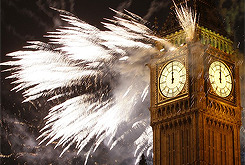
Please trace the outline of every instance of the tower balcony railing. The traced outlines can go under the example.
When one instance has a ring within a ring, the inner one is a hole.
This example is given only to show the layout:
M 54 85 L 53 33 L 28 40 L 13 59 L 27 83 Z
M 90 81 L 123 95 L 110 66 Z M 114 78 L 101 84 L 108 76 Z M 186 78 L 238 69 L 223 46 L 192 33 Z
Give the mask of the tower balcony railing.
M 233 43 L 230 39 L 223 36 L 206 28 L 202 26 L 197 25 L 196 28 L 196 35 L 199 41 L 203 44 L 208 44 L 224 52 L 229 54 L 233 54 L 234 50 L 233 47 Z M 179 46 L 186 43 L 186 36 L 183 30 L 179 30 L 174 33 L 170 34 L 164 37 L 176 46 L 178 47 Z

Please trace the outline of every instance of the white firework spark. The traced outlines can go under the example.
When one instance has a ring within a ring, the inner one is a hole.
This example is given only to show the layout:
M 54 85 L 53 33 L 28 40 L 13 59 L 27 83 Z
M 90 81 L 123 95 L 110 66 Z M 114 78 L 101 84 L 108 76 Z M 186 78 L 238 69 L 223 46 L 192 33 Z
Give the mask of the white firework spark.
M 31 45 L 25 47 L 26 50 L 14 52 L 9 54 L 15 60 L 3 63 L 2 65 L 7 65 L 14 66 L 6 71 L 12 71 L 12 75 L 7 78 L 16 79 L 13 83 L 18 85 L 12 90 L 22 91 L 26 101 L 32 101 L 44 96 L 49 98 L 48 101 L 54 100 L 65 100 L 59 104 L 51 108 L 45 119 L 46 123 L 45 127 L 41 130 L 42 134 L 40 135 L 41 143 L 47 141 L 47 145 L 53 142 L 57 142 L 56 146 L 64 146 L 61 156 L 71 145 L 75 144 L 79 154 L 87 144 L 92 141 L 94 142 L 86 154 L 86 161 L 91 153 L 95 152 L 99 145 L 103 142 L 111 149 L 122 141 L 129 141 L 135 145 L 130 147 L 136 158 L 137 163 L 142 153 L 146 151 L 149 156 L 152 152 L 153 143 L 152 134 L 152 130 L 150 126 L 150 115 L 148 111 L 149 103 L 149 71 L 146 65 L 154 54 L 160 53 L 154 46 L 156 41 L 161 42 L 170 52 L 173 47 L 163 39 L 153 36 L 153 32 L 143 24 L 145 21 L 137 15 L 126 11 L 127 15 L 117 11 L 114 11 L 118 14 L 112 19 L 107 19 L 107 23 L 103 23 L 108 30 L 102 31 L 77 18 L 73 14 L 59 10 L 62 20 L 68 23 L 69 26 L 60 28 L 53 32 L 48 33 L 47 37 L 51 40 L 48 44 L 37 41 L 27 42 Z M 194 16 L 190 13 L 187 13 L 190 17 Z M 134 134 L 132 138 L 132 130 Z
M 186 41 L 189 42 L 193 40 L 195 36 L 196 22 L 196 12 L 191 10 L 192 9 L 187 6 L 187 1 L 185 1 L 185 6 L 181 4 L 178 5 L 181 7 L 178 7 L 174 1 L 174 0 L 173 1 L 175 8 L 175 12 L 178 20 L 186 35 Z

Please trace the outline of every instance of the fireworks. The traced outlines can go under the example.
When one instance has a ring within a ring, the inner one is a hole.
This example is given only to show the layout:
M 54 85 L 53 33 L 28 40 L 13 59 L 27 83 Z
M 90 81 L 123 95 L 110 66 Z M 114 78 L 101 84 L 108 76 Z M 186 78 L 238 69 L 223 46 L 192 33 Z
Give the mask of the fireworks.
M 175 7 L 175 12 L 178 20 L 186 35 L 186 41 L 189 42 L 193 40 L 195 36 L 196 20 L 196 12 L 191 10 L 191 8 L 188 8 L 187 3 L 186 1 L 184 6 L 180 4 L 180 5 L 179 9 L 173 0 L 173 2 Z
M 152 55 L 159 54 L 159 50 L 154 47 L 156 41 L 163 44 L 168 51 L 173 50 L 173 46 L 165 40 L 154 36 L 152 31 L 144 24 L 145 20 L 134 14 L 126 11 L 127 14 L 115 11 L 117 15 L 112 19 L 106 19 L 103 24 L 108 30 L 102 31 L 91 25 L 79 19 L 71 13 L 59 10 L 62 20 L 70 25 L 48 33 L 49 43 L 43 43 L 39 41 L 31 41 L 25 48 L 26 50 L 14 52 L 9 54 L 14 60 L 1 64 L 12 66 L 8 71 L 12 71 L 12 75 L 7 78 L 16 79 L 12 82 L 18 85 L 12 90 L 22 91 L 25 98 L 24 102 L 32 101 L 44 96 L 49 98 L 47 101 L 55 100 L 59 100 L 60 103 L 51 108 L 45 119 L 46 123 L 39 138 L 41 143 L 47 142 L 47 145 L 54 142 L 57 142 L 56 146 L 64 146 L 61 156 L 71 145 L 75 144 L 79 154 L 90 141 L 94 142 L 86 154 L 86 161 L 90 154 L 96 151 L 99 145 L 103 142 L 111 149 L 116 146 L 118 142 L 129 141 L 134 145 L 130 148 L 134 154 L 138 161 L 142 153 L 146 151 L 149 156 L 152 152 L 152 130 L 150 126 L 150 115 L 148 111 L 149 103 L 149 70 L 145 65 L 149 62 Z M 181 9 L 176 9 L 177 15 L 184 30 L 188 40 L 192 40 L 195 29 L 195 20 L 190 10 L 182 6 Z

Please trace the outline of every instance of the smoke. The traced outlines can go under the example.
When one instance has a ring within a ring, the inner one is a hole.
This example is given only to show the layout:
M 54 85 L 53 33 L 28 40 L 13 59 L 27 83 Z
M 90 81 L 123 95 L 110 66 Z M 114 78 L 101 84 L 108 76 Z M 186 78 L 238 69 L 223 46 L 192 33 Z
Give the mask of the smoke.
M 171 1 L 165 2 L 155 0 L 151 2 L 150 7 L 147 12 L 147 13 L 143 18 L 146 20 L 148 20 L 153 14 L 157 12 L 171 3 Z
M 125 9 L 128 9 L 131 5 L 133 0 L 127 0 L 127 1 L 120 3 L 116 9 L 118 9 L 116 10 L 121 12 Z
M 47 0 L 38 0 L 36 3 L 36 4 L 40 10 L 44 13 L 50 18 L 53 20 L 54 27 L 57 27 L 61 25 L 62 24 L 59 17 L 58 17 L 56 13 L 54 13 L 51 9 L 50 11 L 50 7 L 65 10 L 70 12 L 74 12 L 75 1 L 73 0 L 66 1 L 64 0 L 55 1 Z
M 1 64 L 12 66 L 8 71 L 12 71 L 12 75 L 6 78 L 11 78 L 16 87 L 12 90 L 21 91 L 25 98 L 24 102 L 33 101 L 43 97 L 48 98 L 48 102 L 58 100 L 57 104 L 50 109 L 48 114 L 45 118 L 46 122 L 39 137 L 41 146 L 45 141 L 48 144 L 55 144 L 55 148 L 62 146 L 63 150 L 61 156 L 73 146 L 77 149 L 79 154 L 85 152 L 86 164 L 91 155 L 97 151 L 102 144 L 112 150 L 122 148 L 121 156 L 138 161 L 143 152 L 147 152 L 148 157 L 152 157 L 152 130 L 150 126 L 150 115 L 148 109 L 149 105 L 149 71 L 146 65 L 150 60 L 152 56 L 158 54 L 159 52 L 154 45 L 156 41 L 164 45 L 167 52 L 171 44 L 160 38 L 153 36 L 153 32 L 143 24 L 144 20 L 140 17 L 132 13 L 128 12 L 126 14 L 116 11 L 117 15 L 111 20 L 107 18 L 107 23 L 103 23 L 107 31 L 102 31 L 91 25 L 79 19 L 71 13 L 62 10 L 58 10 L 63 21 L 67 22 L 69 26 L 59 28 L 54 32 L 49 32 L 47 36 L 50 39 L 48 44 L 38 41 L 27 42 L 31 45 L 25 47 L 26 50 L 13 52 L 7 55 L 17 60 L 9 61 Z M 134 154 L 134 158 L 129 156 Z
M 51 17 L 53 16 L 48 9 L 48 7 L 51 7 L 60 9 L 65 10 L 70 12 L 74 12 L 74 10 L 75 0 L 67 0 L 69 1 L 63 0 L 54 1 L 50 0 L 38 0 L 36 3 L 37 6 L 47 15 Z
M 72 147 L 61 157 L 59 156 L 63 149 L 60 146 L 54 149 L 55 143 L 48 145 L 42 144 L 38 144 L 37 138 L 39 126 L 34 126 L 37 124 L 27 122 L 26 120 L 18 120 L 19 116 L 11 115 L 6 112 L 4 108 L 2 112 L 1 131 L 1 144 L 2 150 L 0 156 L 2 163 L 9 164 L 47 164 L 56 164 L 60 165 L 67 164 L 69 165 L 82 164 L 85 162 L 85 158 L 86 153 L 84 151 L 77 155 L 77 151 Z M 96 163 L 101 164 L 134 164 L 133 153 L 125 152 L 125 150 L 131 149 L 132 146 L 129 146 L 125 143 L 120 143 L 117 148 L 110 150 L 102 143 L 96 152 L 89 156 L 88 164 L 92 164 Z M 21 114 L 26 113 L 26 109 L 21 109 Z M 33 121 L 40 120 L 36 118 L 32 117 Z M 124 147 L 128 146 L 128 148 Z
M 43 28 L 48 29 L 49 25 L 38 16 L 38 14 L 29 9 L 27 8 L 29 7 L 21 7 L 21 3 L 20 3 L 13 1 L 3 1 L 4 3 L 15 10 L 20 14 L 22 14 L 26 16 L 28 18 L 33 20 L 38 23 L 38 25 L 42 27 Z
M 230 33 L 234 32 L 234 28 L 236 28 L 236 22 L 244 22 L 244 5 L 245 5 L 243 0 L 220 0 L 219 3 L 219 8 L 221 9 L 220 11 L 223 16 L 224 19 L 225 17 L 226 28 L 227 26 L 226 30 Z
M 23 7 L 21 3 L 17 1 L 8 1 L 4 0 L 1 5 L 7 7 L 7 8 L 11 8 L 14 12 L 14 14 L 21 18 L 22 17 L 26 17 L 26 21 L 27 23 L 30 19 L 31 20 L 37 24 L 34 25 L 38 27 L 38 29 L 44 29 L 44 31 L 48 29 L 50 27 L 49 26 L 46 21 L 42 20 L 42 19 L 38 14 L 38 13 L 34 11 L 29 9 L 28 6 Z M 14 21 L 11 19 L 9 18 L 12 18 L 12 13 L 11 13 L 3 8 L 1 13 L 2 13 L 1 21 L 2 23 L 2 29 L 6 30 L 7 31 L 11 34 L 17 37 L 18 39 L 23 40 L 29 40 L 35 38 L 32 34 L 30 30 L 29 33 L 24 33 L 22 29 L 22 28 L 24 25 L 22 24 L 17 26 L 15 25 L 19 22 L 18 21 Z
M 26 50 L 14 52 L 7 55 L 17 60 L 10 61 L 2 64 L 13 66 L 10 70 L 14 73 L 7 78 L 16 79 L 12 82 L 17 86 L 13 89 L 21 92 L 25 98 L 25 102 L 37 100 L 42 97 L 47 97 L 49 102 L 54 100 L 58 100 L 57 104 L 50 109 L 48 114 L 45 118 L 46 124 L 41 131 L 40 144 L 47 142 L 47 145 L 55 143 L 55 147 L 63 146 L 63 151 L 61 155 L 71 147 L 75 146 L 79 154 L 85 150 L 86 163 L 91 154 L 96 152 L 102 143 L 113 151 L 115 146 L 121 148 L 122 144 L 126 144 L 121 153 L 124 158 L 130 157 L 135 153 L 135 157 L 139 157 L 146 149 L 149 154 L 152 147 L 152 140 L 144 141 L 138 141 L 134 144 L 137 139 L 151 139 L 151 133 L 149 113 L 148 109 L 149 105 L 149 71 L 146 65 L 152 55 L 159 52 L 154 46 L 154 42 L 164 40 L 151 35 L 154 33 L 141 23 L 143 19 L 136 15 L 129 12 L 126 14 L 115 11 L 118 15 L 112 20 L 107 19 L 108 23 L 103 23 L 107 31 L 102 31 L 80 20 L 72 14 L 63 10 L 59 10 L 63 21 L 67 22 L 70 26 L 58 28 L 55 32 L 50 32 L 47 36 L 51 40 L 48 44 L 38 41 L 29 42 L 30 45 L 25 47 Z M 146 143 L 146 145 L 138 143 Z
M 59 157 L 60 149 L 54 150 L 52 146 L 38 145 L 36 138 L 35 126 L 33 124 L 29 124 L 25 121 L 21 121 L 16 119 L 16 117 L 10 115 L 3 111 L 2 116 L 3 119 L 1 123 L 1 135 L 2 139 L 1 143 L 4 144 L 5 151 L 1 152 L 1 158 L 3 162 L 11 164 L 23 163 L 32 164 L 48 164 L 53 163 L 60 164 L 72 164 L 71 162 L 76 160 L 80 160 L 80 162 L 84 159 L 80 156 L 76 155 L 74 151 L 72 152 L 67 152 L 66 157 Z
M 74 9 L 75 1 L 73 0 L 66 1 L 62 0 L 58 1 L 44 0 L 30 1 L 27 6 L 26 4 L 20 1 L 13 1 L 3 0 L 2 3 L 2 27 L 15 36 L 23 40 L 30 40 L 38 37 L 36 36 L 37 31 L 32 32 L 34 29 L 38 29 L 38 33 L 39 31 L 41 36 L 42 35 L 48 31 L 57 27 L 61 25 L 61 22 L 59 17 L 56 12 L 49 8 L 51 7 L 55 7 L 60 9 L 64 9 L 68 11 L 74 12 Z M 14 19 L 8 19 L 13 17 L 14 14 L 14 18 L 20 20 L 24 17 L 25 17 L 24 21 L 26 22 L 22 23 L 19 21 L 14 21 Z M 35 28 L 32 29 L 29 29 L 26 25 L 31 23 Z M 15 11 L 13 13 L 9 12 L 11 11 Z M 6 9 L 4 8 L 9 9 L 11 10 L 9 10 L 4 10 Z M 27 32 L 24 31 L 29 31 Z
M 55 153 L 52 157 L 57 159 L 62 151 L 66 151 L 62 156 L 61 161 L 66 164 L 73 164 L 66 159 L 78 159 L 84 161 L 83 157 L 89 158 L 87 163 L 99 160 L 106 163 L 116 164 L 120 162 L 126 164 L 131 164 L 135 163 L 135 159 L 145 152 L 151 157 L 152 144 L 149 114 L 149 70 L 145 65 L 150 59 L 151 55 L 157 53 L 152 43 L 163 40 L 151 35 L 151 31 L 139 22 L 139 17 L 134 17 L 134 15 L 118 13 L 120 15 L 130 19 L 124 19 L 116 17 L 103 25 L 111 31 L 103 32 L 96 28 L 80 20 L 72 14 L 60 11 L 63 15 L 62 19 L 70 24 L 71 26 L 58 29 L 57 31 L 49 33 L 46 37 L 50 37 L 50 43 L 46 44 L 39 42 L 30 42 L 30 45 L 25 50 L 9 54 L 16 58 L 16 62 L 11 62 L 7 64 L 17 67 L 11 70 L 17 74 L 11 77 L 17 79 L 16 84 L 23 84 L 15 88 L 20 90 L 25 89 L 24 94 L 28 101 L 43 97 L 49 97 L 48 104 L 52 101 L 59 102 L 53 106 L 45 120 L 47 124 L 43 130 L 39 141 L 44 140 L 39 146 L 47 149 L 48 156 L 44 156 L 45 160 L 49 163 L 51 152 Z M 43 6 L 50 5 L 54 7 L 64 8 L 68 5 L 67 1 L 54 2 L 50 1 L 38 1 L 40 9 L 50 17 L 53 15 Z M 11 118 L 4 123 L 8 123 L 19 129 L 12 131 L 24 137 L 29 136 L 33 132 L 28 132 L 27 127 L 20 128 L 14 125 Z M 146 18 L 151 16 L 155 11 L 159 10 L 157 1 L 153 1 L 149 10 Z M 38 137 L 30 137 L 24 142 L 33 150 L 38 143 L 33 140 Z M 133 1 L 130 0 L 119 5 L 119 9 L 122 7 L 126 8 L 130 6 Z M 19 146 L 18 139 L 13 139 L 15 146 Z M 69 1 L 71 4 L 70 10 L 73 9 L 74 1 Z M 82 158 L 73 154 L 78 151 Z M 28 160 L 38 164 L 39 158 L 37 160 Z M 39 77 L 38 81 L 33 81 L 33 77 Z M 55 25 L 59 25 L 61 23 L 56 19 Z M 57 145 L 57 150 L 53 150 L 54 145 Z M 103 155 L 107 155 L 106 160 L 103 160 Z M 22 149 L 18 149 L 22 153 L 26 153 Z M 46 141 L 49 145 L 44 147 Z M 118 158 L 114 161 L 112 157 Z M 64 148 L 60 148 L 63 144 Z
M 245 36 L 244 35 L 244 31 L 245 17 L 244 19 L 245 13 L 244 14 L 245 8 L 245 4 L 244 0 L 222 0 L 220 1 L 219 2 L 219 6 L 220 12 L 222 15 L 224 19 L 224 24 L 226 25 L 226 29 L 228 33 L 232 36 L 234 36 L 234 47 L 237 47 L 241 53 L 242 51 L 243 55 L 245 51 L 244 40 Z

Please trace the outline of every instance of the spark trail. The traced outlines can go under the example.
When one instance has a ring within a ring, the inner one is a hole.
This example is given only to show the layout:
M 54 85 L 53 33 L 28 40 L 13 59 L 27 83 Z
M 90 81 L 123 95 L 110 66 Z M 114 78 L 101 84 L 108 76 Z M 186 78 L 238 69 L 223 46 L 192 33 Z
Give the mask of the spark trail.
M 131 143 L 130 150 L 127 149 L 127 153 L 132 153 L 136 158 L 137 163 L 143 152 L 147 151 L 148 157 L 152 152 L 153 142 L 148 109 L 149 105 L 149 70 L 145 65 L 149 62 L 152 55 L 160 53 L 155 47 L 155 41 L 162 43 L 166 49 L 172 50 L 171 44 L 161 38 L 154 36 L 152 31 L 144 25 L 144 20 L 140 17 L 126 10 L 126 14 L 116 11 L 116 15 L 111 19 L 107 19 L 103 24 L 108 30 L 102 31 L 91 25 L 79 19 L 69 12 L 58 10 L 63 21 L 67 22 L 69 26 L 63 27 L 58 29 L 54 32 L 50 32 L 45 36 L 49 38 L 50 43 L 45 43 L 38 41 L 34 41 L 28 42 L 29 46 L 24 47 L 26 50 L 14 52 L 9 54 L 14 60 L 6 62 L 1 65 L 13 66 L 6 71 L 12 71 L 12 75 L 8 77 L 16 80 L 12 82 L 17 86 L 12 90 L 21 91 L 25 98 L 24 102 L 36 100 L 43 97 L 48 98 L 48 101 L 59 100 L 60 103 L 56 105 L 49 110 L 49 114 L 45 117 L 46 123 L 45 127 L 41 130 L 40 143 L 47 142 L 47 145 L 53 142 L 57 142 L 56 146 L 61 146 L 64 148 L 62 154 L 71 146 L 75 145 L 79 153 L 87 146 L 89 142 L 93 142 L 86 154 L 86 162 L 90 154 L 93 154 L 102 142 L 111 149 L 119 143 L 124 142 Z M 191 20 L 190 25 L 185 24 L 186 29 L 194 24 L 196 23 Z M 194 17 L 189 13 L 185 13 L 185 16 Z M 186 30 L 187 34 L 194 32 Z M 182 10 L 183 13 L 189 10 Z
M 193 40 L 195 36 L 196 22 L 196 18 L 197 14 L 196 12 L 191 10 L 191 8 L 188 8 L 187 3 L 187 1 L 185 1 L 185 7 L 184 5 L 180 5 L 180 7 L 177 7 L 176 2 L 175 4 L 174 0 L 173 1 L 173 3 L 175 7 L 175 12 L 180 25 L 183 29 L 186 35 L 186 41 L 189 42 Z

